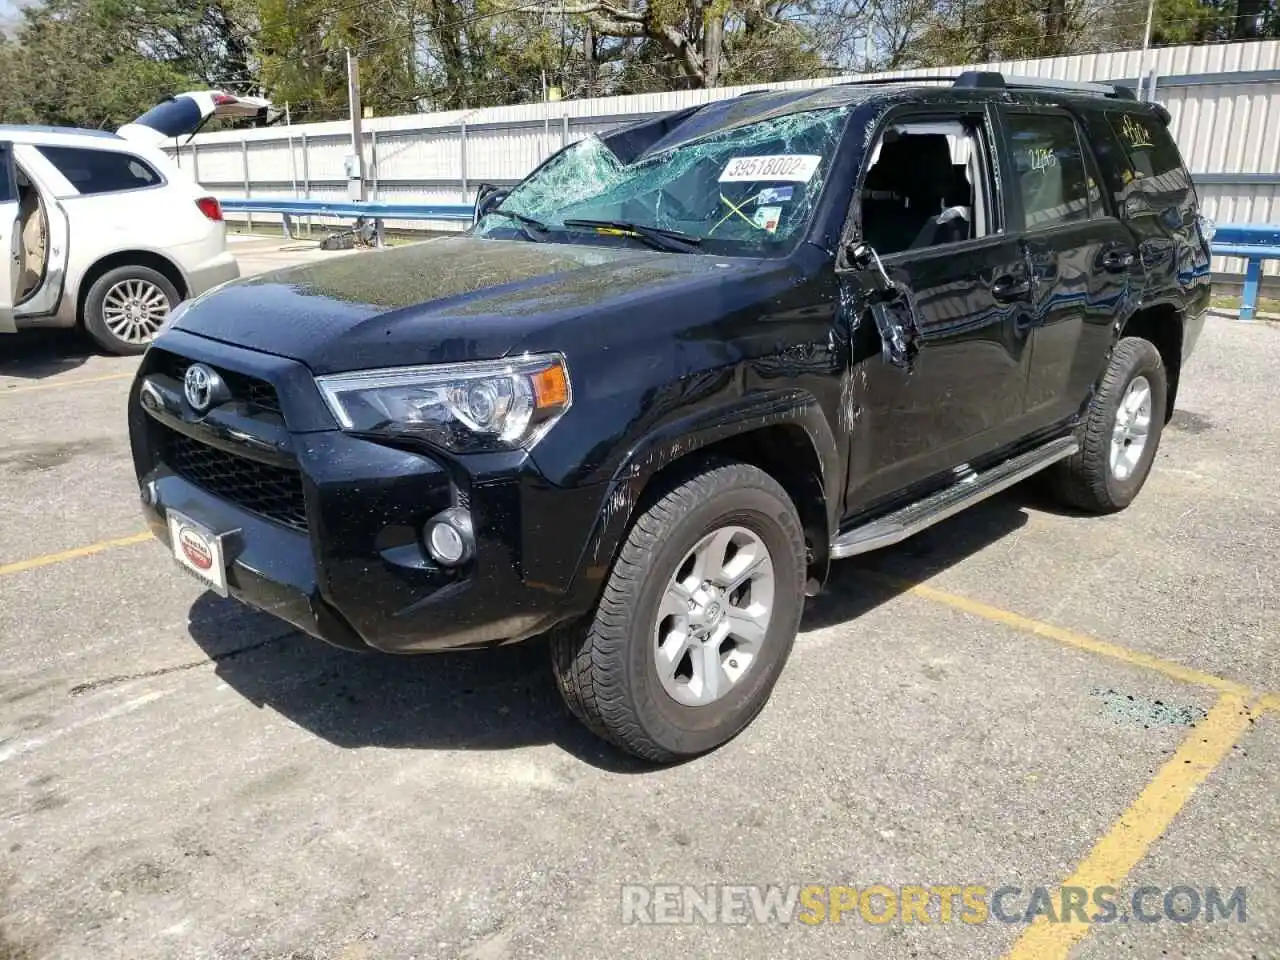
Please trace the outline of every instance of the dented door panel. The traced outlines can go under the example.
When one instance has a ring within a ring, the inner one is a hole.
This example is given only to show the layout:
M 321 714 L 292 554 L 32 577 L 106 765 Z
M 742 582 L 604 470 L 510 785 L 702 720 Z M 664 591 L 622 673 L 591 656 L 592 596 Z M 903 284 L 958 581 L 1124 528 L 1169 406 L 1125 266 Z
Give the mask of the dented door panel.
M 1018 438 L 1022 428 L 1023 397 L 1027 368 L 1027 302 L 1015 291 L 1026 279 L 1026 261 L 1016 238 L 997 236 L 963 244 L 953 244 L 884 257 L 882 263 L 895 284 L 908 291 L 915 321 L 916 353 L 909 366 L 897 366 L 886 358 L 881 334 L 868 310 L 855 326 L 853 363 L 846 404 L 852 409 L 849 501 L 854 510 L 900 488 L 914 485 Z M 1001 299 L 1004 289 L 1013 293 Z

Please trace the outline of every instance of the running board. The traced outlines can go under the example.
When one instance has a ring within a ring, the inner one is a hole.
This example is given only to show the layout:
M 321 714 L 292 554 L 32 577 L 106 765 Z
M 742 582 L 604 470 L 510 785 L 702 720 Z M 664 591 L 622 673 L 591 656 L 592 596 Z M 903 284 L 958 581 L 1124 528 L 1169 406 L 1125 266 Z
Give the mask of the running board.
M 1074 437 L 1066 437 L 1055 440 L 996 465 L 980 473 L 971 471 L 946 488 L 889 514 L 839 534 L 830 545 L 830 559 L 844 559 L 900 542 L 988 497 L 1000 492 L 1047 467 L 1076 453 L 1079 445 Z

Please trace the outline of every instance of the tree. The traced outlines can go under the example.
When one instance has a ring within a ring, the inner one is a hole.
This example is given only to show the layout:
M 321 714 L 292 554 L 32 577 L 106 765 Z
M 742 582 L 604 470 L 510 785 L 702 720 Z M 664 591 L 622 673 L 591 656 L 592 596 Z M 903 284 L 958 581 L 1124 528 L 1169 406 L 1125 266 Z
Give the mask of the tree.
M 127 122 L 172 94 L 198 87 L 221 86 L 243 91 L 257 85 L 251 55 L 251 0 L 211 0 L 198 7 L 182 0 L 50 0 L 24 9 L 11 39 L 0 45 L 0 107 L 6 120 L 111 128 Z
M 8 122 L 36 122 L 111 129 L 128 121 L 161 100 L 192 85 L 192 79 L 181 63 L 146 55 L 108 17 L 102 17 L 94 0 L 56 0 L 43 6 L 26 8 L 14 41 L 6 42 L 2 51 L 0 109 Z
M 637 42 L 633 50 L 639 59 L 622 70 L 625 86 L 646 88 L 645 76 L 660 84 L 689 87 L 715 87 L 730 77 L 734 82 L 795 78 L 822 68 L 810 22 L 813 4 L 791 0 L 649 0 L 630 4 L 617 0 L 590 0 L 583 2 L 556 4 L 550 8 L 584 18 L 595 35 Z
M 309 121 L 345 117 L 348 111 L 346 55 L 348 48 L 359 55 L 363 104 L 377 113 L 412 113 L 424 91 L 415 44 L 422 8 L 411 0 L 258 0 L 260 67 L 261 83 L 277 105 L 289 104 L 292 112 Z

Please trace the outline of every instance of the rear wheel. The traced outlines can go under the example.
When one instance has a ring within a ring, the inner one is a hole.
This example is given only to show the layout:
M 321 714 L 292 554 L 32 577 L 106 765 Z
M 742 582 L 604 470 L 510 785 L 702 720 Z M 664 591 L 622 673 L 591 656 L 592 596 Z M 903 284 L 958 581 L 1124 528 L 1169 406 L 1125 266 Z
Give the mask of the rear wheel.
M 150 268 L 138 265 L 126 265 L 109 270 L 95 281 L 85 298 L 83 321 L 86 330 L 101 347 L 112 353 L 124 355 L 142 353 L 160 331 L 172 310 L 181 299 L 172 282 L 162 274 Z
M 639 516 L 621 550 L 592 621 L 583 628 L 558 631 L 551 639 L 553 667 L 561 691 L 571 710 L 591 729 L 636 756 L 664 763 L 700 754 L 723 744 L 745 728 L 765 704 L 793 646 L 804 602 L 805 552 L 801 523 L 788 495 L 772 477 L 751 465 L 721 462 L 678 485 Z
M 1070 505 L 1093 513 L 1109 513 L 1123 509 L 1137 496 L 1148 475 L 1157 450 L 1165 418 L 1167 398 L 1167 377 L 1158 349 L 1150 342 L 1139 338 L 1123 338 L 1117 346 L 1099 388 L 1091 400 L 1082 430 L 1080 451 L 1054 469 L 1052 477 L 1057 494 Z

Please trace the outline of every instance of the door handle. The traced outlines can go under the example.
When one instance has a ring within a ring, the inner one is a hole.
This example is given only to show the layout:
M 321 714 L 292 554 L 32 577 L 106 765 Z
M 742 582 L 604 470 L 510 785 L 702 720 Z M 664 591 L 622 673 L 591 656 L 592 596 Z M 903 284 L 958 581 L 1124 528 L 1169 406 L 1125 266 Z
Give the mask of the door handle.
M 1116 249 L 1105 253 L 1102 258 L 1102 265 L 1104 269 L 1115 271 L 1126 270 L 1136 262 L 1136 254 L 1130 249 Z
M 1032 287 L 1031 279 L 1025 277 L 1021 278 L 1010 275 L 1004 275 L 996 279 L 991 286 L 991 294 L 999 302 L 1009 302 L 1025 298 L 1030 294 Z

